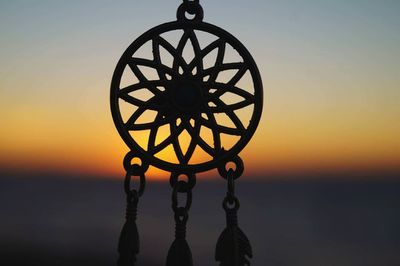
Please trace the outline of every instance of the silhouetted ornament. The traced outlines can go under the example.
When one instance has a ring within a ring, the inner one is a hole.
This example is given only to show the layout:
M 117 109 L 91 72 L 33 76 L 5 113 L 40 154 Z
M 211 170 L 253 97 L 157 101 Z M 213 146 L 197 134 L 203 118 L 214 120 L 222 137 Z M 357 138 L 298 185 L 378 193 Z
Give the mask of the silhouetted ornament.
M 228 32 L 216 26 L 203 22 L 203 10 L 198 0 L 184 0 L 177 10 L 177 20 L 157 26 L 144 33 L 129 46 L 120 59 L 113 74 L 110 99 L 112 116 L 118 132 L 130 150 L 124 160 L 124 166 L 127 173 L 125 188 L 128 198 L 130 193 L 143 194 L 146 170 L 151 165 L 171 173 L 170 182 L 172 189 L 172 206 L 175 216 L 175 237 L 167 256 L 167 266 L 189 266 L 193 264 L 190 248 L 186 239 L 186 226 L 192 198 L 192 190 L 196 182 L 196 173 L 218 168 L 220 175 L 228 180 L 228 194 L 226 200 L 231 203 L 233 198 L 238 202 L 233 190 L 234 179 L 240 177 L 243 172 L 243 164 L 238 155 L 251 139 L 260 121 L 263 103 L 263 91 L 261 78 L 256 63 L 244 45 Z M 237 226 L 237 208 L 233 214 L 227 209 L 227 227 L 221 235 L 217 245 L 216 258 L 223 265 L 249 265 L 248 258 L 252 256 L 250 243 L 245 235 Z M 139 248 L 139 241 L 135 219 L 127 219 L 121 234 L 119 249 L 120 254 L 119 265 L 134 265 Z M 133 190 L 130 186 L 133 177 L 139 178 L 139 188 Z M 178 204 L 178 193 L 186 197 L 185 204 Z M 236 164 L 236 170 L 230 169 L 228 163 Z
M 126 220 L 120 235 L 118 249 L 119 254 L 119 258 L 117 264 L 119 266 L 130 266 L 135 264 L 136 260 L 136 256 L 139 252 L 139 236 L 137 227 L 136 223 L 137 209 L 138 198 L 136 194 L 128 198 L 126 214 Z
M 219 238 L 217 243 L 215 259 L 220 262 L 220 266 L 228 266 L 251 265 L 247 257 L 252 257 L 252 252 L 250 242 L 240 228 L 236 227 L 227 227 L 223 232 Z
M 261 116 L 263 99 L 261 78 L 253 58 L 244 46 L 228 32 L 211 24 L 202 22 L 203 14 L 198 1 L 190 1 L 181 5 L 178 11 L 178 20 L 160 25 L 146 32 L 132 43 L 124 53 L 118 63 L 113 76 L 111 87 L 111 108 L 114 121 L 119 133 L 127 145 L 150 164 L 168 172 L 201 172 L 211 170 L 240 152 L 250 140 L 256 129 Z M 192 19 L 185 18 L 192 8 L 195 12 Z M 182 143 L 188 143 L 186 148 Z
M 188 266 L 193 265 L 192 256 L 191 251 L 187 242 L 185 239 L 181 238 L 182 239 L 175 239 L 170 248 L 168 252 L 167 261 L 166 265 L 169 266 Z
M 238 226 L 237 215 L 237 211 L 239 207 L 239 202 L 236 197 L 232 196 L 232 200 L 233 204 L 232 207 L 228 207 L 229 196 L 225 199 L 223 206 L 226 212 L 227 227 L 221 234 L 217 242 L 216 248 L 215 259 L 220 262 L 220 266 L 239 266 L 250 265 L 250 262 L 248 258 L 252 258 L 252 250 L 251 245 L 247 237 L 243 232 Z

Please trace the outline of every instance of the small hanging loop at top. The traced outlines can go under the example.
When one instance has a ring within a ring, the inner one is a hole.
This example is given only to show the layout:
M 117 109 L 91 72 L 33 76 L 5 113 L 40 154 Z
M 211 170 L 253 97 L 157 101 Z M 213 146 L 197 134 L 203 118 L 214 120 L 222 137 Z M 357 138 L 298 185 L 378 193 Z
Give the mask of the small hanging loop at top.
M 199 2 L 199 0 L 191 0 L 193 1 L 187 0 L 183 0 L 183 2 L 179 7 L 177 11 L 177 17 L 178 21 L 185 21 L 200 22 L 203 20 L 204 16 L 204 12 Z M 188 15 L 192 15 L 193 17 L 192 18 L 188 17 Z

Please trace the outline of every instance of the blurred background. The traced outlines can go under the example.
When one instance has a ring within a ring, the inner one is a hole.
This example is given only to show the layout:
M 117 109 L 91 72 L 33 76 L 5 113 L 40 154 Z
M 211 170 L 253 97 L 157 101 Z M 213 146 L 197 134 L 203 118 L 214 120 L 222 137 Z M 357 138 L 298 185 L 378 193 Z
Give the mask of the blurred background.
M 400 266 L 400 217 L 399 213 L 400 197 L 400 50 L 400 2 L 391 0 L 375 1 L 339 1 L 295 0 L 273 1 L 202 0 L 206 21 L 226 29 L 243 42 L 257 62 L 264 82 L 265 95 L 263 116 L 256 134 L 241 154 L 246 170 L 237 187 L 241 205 L 239 223 L 252 242 L 254 251 L 253 265 L 300 266 L 338 265 L 343 266 Z M 124 175 L 122 160 L 128 150 L 114 127 L 109 108 L 109 86 L 116 63 L 129 44 L 146 30 L 164 22 L 175 20 L 176 10 L 181 1 L 118 1 L 0 0 L 0 110 L 2 122 L 0 129 L 0 262 L 5 265 L 115 265 L 117 240 L 123 223 L 125 203 L 122 185 Z M 148 172 L 149 184 L 140 204 L 138 221 L 142 242 L 139 265 L 163 265 L 169 246 L 173 239 L 173 219 L 170 201 L 169 174 L 152 167 Z M 226 187 L 215 171 L 199 175 L 190 214 L 188 238 L 197 265 L 214 265 L 214 246 L 225 222 L 221 204 Z

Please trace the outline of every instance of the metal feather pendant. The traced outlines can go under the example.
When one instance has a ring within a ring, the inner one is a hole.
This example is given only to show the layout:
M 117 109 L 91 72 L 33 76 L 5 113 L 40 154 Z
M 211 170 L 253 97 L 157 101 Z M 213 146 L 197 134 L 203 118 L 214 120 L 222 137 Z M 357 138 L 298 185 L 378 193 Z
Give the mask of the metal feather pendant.
M 186 207 L 177 207 L 177 194 L 185 183 L 179 181 L 174 185 L 173 194 L 173 207 L 175 214 L 175 239 L 172 244 L 168 252 L 166 266 L 192 266 L 193 262 L 191 250 L 186 239 L 186 224 L 188 220 L 188 209 L 190 208 L 191 200 L 191 192 L 189 189 L 187 192 L 188 199 Z
M 135 199 L 128 199 L 128 203 L 126 211 L 126 220 L 120 235 L 118 248 L 119 256 L 117 264 L 119 266 L 131 266 L 135 265 L 137 255 L 139 252 L 139 237 L 138 230 L 136 222 L 137 212 L 137 198 Z
M 175 239 L 170 248 L 168 253 L 166 266 L 192 266 L 193 264 L 192 258 L 192 254 L 189 246 L 187 242 L 184 238 L 179 238 Z
M 250 262 L 248 258 L 252 258 L 252 250 L 251 245 L 247 237 L 243 232 L 237 225 L 237 215 L 236 210 L 227 210 L 227 227 L 221 234 L 217 242 L 216 248 L 215 259 L 220 262 L 220 266 L 241 266 L 250 265 Z

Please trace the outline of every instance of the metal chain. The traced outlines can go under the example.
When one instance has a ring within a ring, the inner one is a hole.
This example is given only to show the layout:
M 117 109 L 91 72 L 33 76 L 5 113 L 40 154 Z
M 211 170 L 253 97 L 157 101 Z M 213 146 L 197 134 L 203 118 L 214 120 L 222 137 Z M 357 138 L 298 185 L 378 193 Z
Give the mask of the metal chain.
M 125 157 L 123 162 L 125 170 L 126 170 L 126 174 L 124 182 L 124 190 L 127 196 L 127 201 L 128 205 L 127 208 L 130 208 L 132 204 L 137 205 L 139 198 L 143 195 L 145 188 L 146 182 L 145 173 L 150 165 L 147 164 L 141 159 L 137 156 L 130 150 Z M 133 187 L 134 182 L 133 181 L 133 177 L 138 177 L 139 184 L 137 189 Z M 132 160 L 138 158 L 143 163 L 140 165 L 137 163 L 131 164 Z M 128 209 L 127 214 L 128 216 Z
M 233 169 L 229 169 L 227 172 L 227 178 L 226 178 L 228 182 L 227 187 L 227 192 L 226 196 L 223 201 L 223 207 L 225 211 L 235 211 L 235 212 L 239 209 L 240 205 L 240 203 L 238 199 L 235 194 L 235 180 L 234 173 Z
M 235 156 L 229 161 L 219 166 L 218 169 L 219 174 L 225 179 L 227 180 L 227 192 L 226 196 L 223 201 L 223 207 L 225 211 L 236 211 L 239 209 L 240 205 L 238 198 L 235 195 L 235 180 L 239 178 L 243 174 L 244 166 L 243 162 L 239 156 Z M 228 163 L 234 164 L 235 168 L 230 167 L 227 169 Z
M 190 209 L 192 202 L 192 189 L 196 183 L 196 178 L 195 174 L 183 174 L 171 173 L 170 183 L 173 189 L 172 194 L 172 208 L 174 212 L 174 217 L 176 225 L 175 238 L 185 238 L 186 234 L 186 225 L 188 218 L 188 213 Z M 184 194 L 186 195 L 185 200 L 181 205 L 179 202 L 178 197 L 178 193 Z M 179 177 L 183 175 L 187 176 L 187 181 L 183 180 L 179 180 Z

